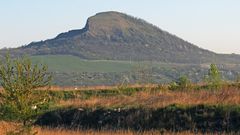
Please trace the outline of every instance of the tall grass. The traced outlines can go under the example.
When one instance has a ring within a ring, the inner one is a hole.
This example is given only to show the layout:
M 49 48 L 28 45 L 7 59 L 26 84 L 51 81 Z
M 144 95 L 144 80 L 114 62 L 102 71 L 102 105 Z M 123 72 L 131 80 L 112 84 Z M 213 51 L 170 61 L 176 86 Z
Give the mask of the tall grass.
M 215 91 L 211 90 L 179 91 L 140 91 L 135 93 L 130 96 L 125 95 L 107 96 L 93 96 L 87 99 L 75 98 L 67 100 L 60 100 L 58 104 L 58 106 L 64 107 L 68 106 L 93 108 L 98 107 L 110 108 L 115 107 L 140 107 L 138 106 L 149 108 L 155 108 L 164 107 L 172 104 L 187 105 L 197 105 L 201 104 L 216 105 L 239 105 L 240 103 L 240 90 L 236 87 L 228 87 L 221 90 L 217 90 Z

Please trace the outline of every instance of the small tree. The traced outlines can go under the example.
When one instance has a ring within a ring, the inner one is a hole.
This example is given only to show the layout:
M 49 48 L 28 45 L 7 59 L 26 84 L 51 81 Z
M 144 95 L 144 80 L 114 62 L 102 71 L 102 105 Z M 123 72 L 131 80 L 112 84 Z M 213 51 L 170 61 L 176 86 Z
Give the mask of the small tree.
M 181 76 L 178 80 L 177 85 L 178 83 L 179 89 L 183 89 L 182 90 L 191 88 L 191 81 L 185 76 Z
M 11 59 L 8 54 L 5 58 L 0 61 L 0 76 L 1 86 L 3 87 L 3 91 L 0 92 L 0 109 L 2 117 L 7 120 L 15 120 L 22 123 L 22 128 L 18 131 L 12 134 L 31 134 L 32 126 L 36 117 L 44 108 L 48 108 L 49 97 L 45 94 L 41 95 L 33 90 L 37 89 L 37 88 L 49 86 L 52 77 L 47 71 L 47 67 L 44 65 L 38 65 L 40 64 L 33 65 L 30 60 L 27 58 Z
M 211 63 L 210 68 L 208 72 L 208 76 L 207 74 L 206 80 L 210 88 L 217 89 L 221 88 L 222 80 L 221 75 L 219 71 L 219 70 L 215 64 L 212 64 Z

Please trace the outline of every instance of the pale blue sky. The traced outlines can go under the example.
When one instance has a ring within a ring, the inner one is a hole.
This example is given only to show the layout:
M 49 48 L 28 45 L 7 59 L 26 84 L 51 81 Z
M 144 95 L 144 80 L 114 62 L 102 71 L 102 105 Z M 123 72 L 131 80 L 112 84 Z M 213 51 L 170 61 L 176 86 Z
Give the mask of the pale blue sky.
M 0 48 L 5 47 L 15 47 L 30 43 L 30 42 L 43 40 L 55 37 L 58 34 L 73 29 L 79 29 L 84 26 L 88 17 L 103 11 L 120 11 L 145 20 L 161 28 L 203 48 L 222 53 L 240 53 L 240 0 L 0 0 Z

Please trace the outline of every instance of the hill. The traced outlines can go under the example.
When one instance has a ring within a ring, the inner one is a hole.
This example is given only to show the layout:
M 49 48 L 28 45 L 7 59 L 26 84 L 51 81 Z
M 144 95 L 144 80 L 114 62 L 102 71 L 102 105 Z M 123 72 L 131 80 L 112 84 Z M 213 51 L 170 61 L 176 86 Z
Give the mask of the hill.
M 137 61 L 158 61 L 170 63 L 213 63 L 211 62 L 220 63 L 240 63 L 239 56 L 237 55 L 221 55 L 198 47 L 151 24 L 143 20 L 122 13 L 110 11 L 112 12 L 107 12 L 99 13 L 89 18 L 88 19 L 86 25 L 83 29 L 76 30 L 72 30 L 68 32 L 62 33 L 52 39 L 38 42 L 33 42 L 28 45 L 10 50 L 16 55 L 28 54 L 31 55 L 71 55 L 90 60 L 114 60 Z
M 54 73 L 54 84 L 59 85 L 115 85 L 123 82 L 132 83 L 167 83 L 178 78 L 179 76 L 186 75 L 194 82 L 201 81 L 204 76 L 207 72 L 209 63 L 214 63 L 218 64 L 224 79 L 233 80 L 238 76 L 240 64 L 240 56 L 235 54 L 218 54 L 198 47 L 143 20 L 121 13 L 112 11 L 108 12 L 99 13 L 87 19 L 87 23 L 83 29 L 72 30 L 58 35 L 54 38 L 38 42 L 33 42 L 27 45 L 18 48 L 4 49 L 0 50 L 0 57 L 10 50 L 12 56 L 29 55 L 34 62 L 40 62 L 48 65 L 50 71 Z

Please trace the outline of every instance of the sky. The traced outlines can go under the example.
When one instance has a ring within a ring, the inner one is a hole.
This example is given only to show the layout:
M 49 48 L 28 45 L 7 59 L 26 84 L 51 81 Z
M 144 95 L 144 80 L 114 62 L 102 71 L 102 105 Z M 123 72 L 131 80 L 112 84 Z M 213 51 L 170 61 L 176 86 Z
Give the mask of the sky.
M 240 54 L 240 0 L 0 0 L 0 48 L 8 47 L 16 47 L 28 44 L 34 41 L 39 41 L 53 38 L 60 33 L 75 29 L 83 28 L 88 17 L 92 16 L 99 12 L 110 11 L 119 11 L 145 20 L 157 26 L 162 29 L 171 33 L 200 47 L 220 53 L 235 53 Z

